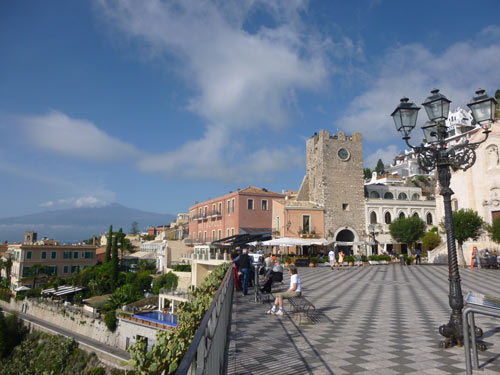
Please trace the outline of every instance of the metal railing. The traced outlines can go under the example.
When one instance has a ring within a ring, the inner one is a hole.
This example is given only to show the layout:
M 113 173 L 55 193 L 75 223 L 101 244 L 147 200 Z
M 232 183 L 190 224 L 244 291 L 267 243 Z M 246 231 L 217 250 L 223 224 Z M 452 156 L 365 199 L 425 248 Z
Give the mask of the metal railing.
M 229 342 L 228 336 L 231 318 L 234 287 L 234 282 L 232 268 L 230 266 L 221 284 L 193 339 L 175 374 L 186 375 L 205 374 L 209 375 L 222 373 L 224 367 L 226 348 Z

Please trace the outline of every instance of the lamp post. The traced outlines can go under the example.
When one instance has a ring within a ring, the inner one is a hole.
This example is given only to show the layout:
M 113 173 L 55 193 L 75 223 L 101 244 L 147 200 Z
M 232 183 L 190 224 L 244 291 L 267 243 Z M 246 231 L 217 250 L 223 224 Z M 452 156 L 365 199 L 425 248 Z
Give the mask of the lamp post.
M 401 132 L 403 139 L 409 147 L 413 149 L 418 158 L 420 168 L 428 173 L 437 168 L 437 174 L 440 187 L 440 195 L 443 196 L 448 253 L 449 283 L 449 304 L 452 310 L 449 322 L 439 328 L 440 334 L 446 338 L 439 345 L 445 348 L 455 345 L 461 346 L 463 341 L 462 326 L 462 310 L 464 305 L 456 251 L 456 244 L 452 216 L 451 197 L 453 193 L 450 187 L 451 170 L 468 170 L 475 162 L 476 158 L 475 149 L 488 138 L 491 123 L 494 119 L 496 100 L 486 94 L 484 90 L 480 89 L 476 91 L 476 95 L 468 105 L 476 122 L 483 128 L 484 139 L 478 142 L 471 143 L 467 140 L 461 143 L 451 146 L 446 143 L 447 129 L 445 122 L 448 116 L 450 100 L 440 93 L 438 89 L 434 89 L 423 104 L 429 118 L 422 128 L 426 140 L 418 146 L 412 146 L 409 142 L 411 132 L 415 127 L 419 108 L 407 98 L 402 98 L 401 102 L 392 114 L 397 131 Z M 482 337 L 482 330 L 478 327 L 475 333 L 477 338 Z M 480 350 L 485 350 L 484 344 L 478 344 Z
M 375 230 L 380 229 L 380 226 L 372 223 L 368 225 L 369 234 L 377 247 L 377 254 L 378 252 L 378 245 L 376 239 L 376 235 L 380 233 Z M 373 252 L 373 245 L 371 245 L 372 247 L 372 254 Z

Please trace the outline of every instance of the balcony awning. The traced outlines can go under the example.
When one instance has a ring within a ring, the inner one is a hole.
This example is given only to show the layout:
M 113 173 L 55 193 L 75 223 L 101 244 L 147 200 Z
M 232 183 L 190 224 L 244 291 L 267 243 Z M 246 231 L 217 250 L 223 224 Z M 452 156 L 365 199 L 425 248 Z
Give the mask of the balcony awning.
M 331 241 L 328 241 L 323 238 L 314 239 L 292 238 L 285 237 L 283 238 L 279 238 L 261 242 L 254 241 L 256 242 L 249 243 L 249 245 L 256 246 L 278 246 L 282 247 L 299 246 L 309 246 L 316 245 L 325 246 L 331 243 Z
M 41 294 L 51 294 L 56 296 L 60 296 L 69 294 L 76 293 L 84 289 L 85 288 L 70 286 L 62 286 L 58 288 L 57 289 L 53 288 L 42 290 Z

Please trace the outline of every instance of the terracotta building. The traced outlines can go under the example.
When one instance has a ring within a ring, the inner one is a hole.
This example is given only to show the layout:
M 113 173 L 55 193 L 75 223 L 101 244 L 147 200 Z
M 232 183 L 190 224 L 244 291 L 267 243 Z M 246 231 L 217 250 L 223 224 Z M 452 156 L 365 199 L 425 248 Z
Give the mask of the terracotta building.
M 238 234 L 266 232 L 272 232 L 272 209 L 274 200 L 284 198 L 285 195 L 254 187 L 247 187 L 225 195 L 196 204 L 190 207 L 189 212 L 189 238 L 192 243 L 205 243 L 210 242 Z

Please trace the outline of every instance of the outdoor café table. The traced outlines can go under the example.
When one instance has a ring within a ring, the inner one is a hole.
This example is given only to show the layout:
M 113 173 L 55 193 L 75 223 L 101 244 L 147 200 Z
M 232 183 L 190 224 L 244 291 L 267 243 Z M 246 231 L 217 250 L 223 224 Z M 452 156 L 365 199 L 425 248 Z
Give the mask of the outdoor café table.
M 500 318 L 500 298 L 490 297 L 479 293 L 469 292 L 466 297 L 465 302 L 465 306 L 462 312 L 463 332 L 463 338 L 466 363 L 466 371 L 467 375 L 471 375 L 472 373 L 471 358 L 469 336 L 471 337 L 474 365 L 474 369 L 479 369 L 479 364 L 475 331 L 476 327 L 475 326 L 474 314 L 476 313 Z

